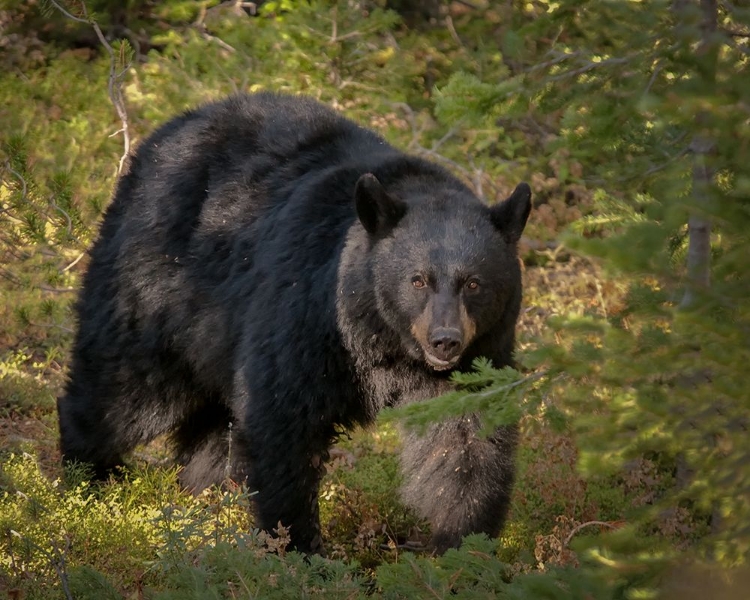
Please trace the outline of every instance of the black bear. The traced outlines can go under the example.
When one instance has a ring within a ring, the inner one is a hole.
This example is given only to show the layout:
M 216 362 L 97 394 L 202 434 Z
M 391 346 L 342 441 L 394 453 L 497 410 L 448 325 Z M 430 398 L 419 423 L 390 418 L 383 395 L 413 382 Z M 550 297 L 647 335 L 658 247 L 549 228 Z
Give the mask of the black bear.
M 486 356 L 498 367 L 510 364 L 521 297 L 520 269 L 516 247 L 530 211 L 530 188 L 521 183 L 506 201 L 489 208 L 444 168 L 396 150 L 377 135 L 309 98 L 264 93 L 231 97 L 173 118 L 139 145 L 118 185 L 92 250 L 77 309 L 79 324 L 66 391 L 58 402 L 63 459 L 91 463 L 100 477 L 121 463 L 125 453 L 169 431 L 185 486 L 196 491 L 231 476 L 255 489 L 258 525 L 270 531 L 280 522 L 290 529 L 291 545 L 302 552 L 322 552 L 318 508 L 318 485 L 329 448 L 342 429 L 372 422 L 381 408 L 431 398 L 450 388 L 450 370 L 468 368 L 475 357 Z M 434 427 L 427 436 L 404 436 L 404 499 L 432 523 L 433 543 L 438 552 L 459 544 L 465 533 L 498 534 L 507 511 L 514 470 L 515 429 L 501 429 L 488 439 L 475 437 L 476 418 L 465 418 Z

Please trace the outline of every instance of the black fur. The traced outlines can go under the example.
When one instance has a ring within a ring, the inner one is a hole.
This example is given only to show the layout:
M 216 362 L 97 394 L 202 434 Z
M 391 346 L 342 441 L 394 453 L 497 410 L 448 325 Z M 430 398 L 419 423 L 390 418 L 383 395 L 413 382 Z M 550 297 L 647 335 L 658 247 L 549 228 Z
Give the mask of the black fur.
M 447 389 L 448 368 L 436 357 L 429 363 L 422 339 L 439 326 L 461 333 L 464 346 L 449 368 L 466 367 L 475 356 L 489 356 L 498 367 L 510 363 L 521 292 L 515 245 L 530 207 L 528 188 L 518 187 L 514 198 L 492 211 L 444 169 L 395 150 L 376 135 L 312 100 L 264 93 L 236 96 L 182 115 L 163 126 L 139 146 L 104 218 L 78 304 L 79 326 L 66 393 L 58 402 L 64 459 L 90 462 L 102 477 L 136 446 L 168 431 L 173 438 L 185 485 L 197 490 L 222 481 L 227 473 L 256 489 L 259 524 L 270 531 L 279 521 L 290 528 L 293 546 L 302 551 L 322 551 L 316 502 L 322 465 L 338 428 L 370 423 L 383 406 L 429 398 Z M 438 550 L 457 545 L 463 535 L 477 530 L 497 535 L 505 516 L 513 475 L 514 430 L 499 431 L 490 441 L 474 438 L 478 423 L 471 419 L 435 427 L 427 438 L 405 436 L 405 498 L 432 522 Z M 232 460 L 227 471 L 228 423 L 232 422 Z M 462 278 L 477 275 L 482 289 L 472 291 Z M 418 290 L 412 278 L 423 272 L 427 285 Z

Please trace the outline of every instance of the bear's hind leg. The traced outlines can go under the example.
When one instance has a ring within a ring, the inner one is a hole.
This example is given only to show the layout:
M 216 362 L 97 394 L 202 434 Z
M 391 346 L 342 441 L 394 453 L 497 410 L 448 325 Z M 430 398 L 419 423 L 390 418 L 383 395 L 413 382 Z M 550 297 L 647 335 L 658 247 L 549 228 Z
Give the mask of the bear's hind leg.
M 148 443 L 157 437 L 172 430 L 199 400 L 191 374 L 170 355 L 149 355 L 145 352 L 137 353 L 135 343 L 127 353 L 99 346 L 86 351 L 74 350 L 74 359 L 65 393 L 58 401 L 58 411 L 60 430 L 60 444 L 64 462 L 77 461 L 92 464 L 96 478 L 106 478 L 113 469 L 123 464 L 123 457 L 139 445 Z
M 102 378 L 84 378 L 74 369 L 65 394 L 57 400 L 60 434 L 60 449 L 65 463 L 80 462 L 93 466 L 95 479 L 104 479 L 116 468 L 124 464 L 123 457 L 140 444 L 147 443 L 170 427 L 172 422 L 169 417 L 169 410 L 155 398 L 151 390 L 141 386 L 129 386 L 117 383 L 105 384 Z
M 174 432 L 172 438 L 176 446 L 176 461 L 183 467 L 179 476 L 181 484 L 193 493 L 197 493 L 213 485 L 220 485 L 229 478 L 240 484 L 247 476 L 245 466 L 241 459 L 241 450 L 235 451 L 235 447 L 241 447 L 242 442 L 229 410 L 221 404 L 207 403 L 184 420 Z
M 135 444 L 131 444 L 125 439 L 118 440 L 106 423 L 99 419 L 90 417 L 80 399 L 69 393 L 57 399 L 60 436 L 60 448 L 64 464 L 83 463 L 93 468 L 93 478 L 103 480 L 118 467 L 124 464 L 123 457 Z

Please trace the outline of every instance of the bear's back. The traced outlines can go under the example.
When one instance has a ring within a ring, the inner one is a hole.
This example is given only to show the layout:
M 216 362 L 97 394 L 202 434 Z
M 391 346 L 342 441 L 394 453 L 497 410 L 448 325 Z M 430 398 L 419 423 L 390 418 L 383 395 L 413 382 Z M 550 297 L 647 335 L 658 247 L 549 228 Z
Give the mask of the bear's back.
M 238 232 L 246 230 L 274 205 L 283 204 L 303 180 L 310 180 L 322 173 L 368 157 L 400 154 L 376 134 L 344 118 L 328 107 L 309 98 L 267 93 L 236 95 L 185 113 L 162 126 L 140 144 L 131 159 L 128 171 L 121 179 L 102 226 L 103 237 L 130 241 L 140 249 L 158 243 L 158 251 L 166 255 L 178 257 L 189 253 L 209 237 L 221 244 Z

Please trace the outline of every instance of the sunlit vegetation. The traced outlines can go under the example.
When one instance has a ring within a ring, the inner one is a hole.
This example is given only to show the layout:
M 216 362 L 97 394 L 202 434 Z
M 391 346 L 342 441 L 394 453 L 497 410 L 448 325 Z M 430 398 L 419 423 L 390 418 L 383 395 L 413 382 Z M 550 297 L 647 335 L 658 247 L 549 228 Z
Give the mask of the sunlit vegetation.
M 653 2 L 535 1 L 408 2 L 312 0 L 251 3 L 173 0 L 164 2 L 88 0 L 51 3 L 0 0 L 0 588 L 10 598 L 389 598 L 742 598 L 750 548 L 750 389 L 745 372 L 750 361 L 749 249 L 750 143 L 750 9 L 746 1 L 678 0 Z M 232 483 L 194 498 L 180 489 L 164 443 L 142 448 L 120 476 L 102 484 L 87 483 L 83 466 L 63 471 L 58 457 L 55 401 L 64 377 L 74 323 L 72 306 L 99 218 L 111 194 L 128 136 L 132 145 L 178 111 L 233 92 L 265 89 L 312 95 L 382 134 L 396 145 L 450 167 L 490 203 L 506 195 L 519 180 L 530 181 L 536 204 L 520 248 L 524 263 L 525 302 L 518 333 L 518 370 L 495 371 L 483 364 L 458 378 L 455 395 L 389 415 L 370 431 L 357 431 L 337 444 L 321 489 L 321 513 L 328 558 L 285 553 L 283 540 L 254 530 L 250 511 L 252 492 Z M 479 410 L 490 425 L 519 419 L 522 431 L 518 477 L 508 526 L 497 541 L 472 535 L 461 549 L 436 559 L 420 551 L 427 527 L 397 501 L 399 426 L 419 426 L 461 410 Z

